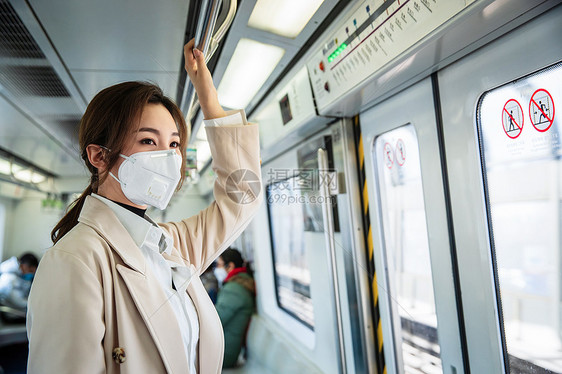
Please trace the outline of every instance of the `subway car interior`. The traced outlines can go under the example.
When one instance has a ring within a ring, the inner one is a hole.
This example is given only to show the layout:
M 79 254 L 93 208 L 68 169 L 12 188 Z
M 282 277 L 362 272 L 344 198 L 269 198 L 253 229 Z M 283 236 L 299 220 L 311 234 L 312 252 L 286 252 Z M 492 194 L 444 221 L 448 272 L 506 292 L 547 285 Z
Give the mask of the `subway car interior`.
M 149 206 L 148 214 L 155 222 L 175 222 L 201 213 L 213 202 L 217 188 L 230 188 L 216 183 L 217 175 L 198 99 L 184 67 L 183 46 L 192 39 L 204 55 L 224 110 L 244 109 L 248 122 L 257 124 L 260 133 L 261 185 L 257 192 L 263 200 L 250 224 L 232 242 L 252 269 L 256 287 L 255 306 L 236 365 L 223 373 L 302 373 L 431 374 L 562 373 L 562 128 L 562 2 L 557 0 L 135 0 L 0 0 L 0 373 L 26 373 L 28 362 L 28 337 L 26 329 L 26 294 L 14 302 L 14 280 L 26 279 L 18 263 L 27 252 L 40 259 L 53 245 L 50 232 L 90 181 L 78 144 L 78 126 L 89 102 L 101 89 L 125 81 L 153 81 L 178 104 L 191 130 L 187 151 L 185 180 L 164 211 Z M 233 185 L 248 175 L 233 175 Z

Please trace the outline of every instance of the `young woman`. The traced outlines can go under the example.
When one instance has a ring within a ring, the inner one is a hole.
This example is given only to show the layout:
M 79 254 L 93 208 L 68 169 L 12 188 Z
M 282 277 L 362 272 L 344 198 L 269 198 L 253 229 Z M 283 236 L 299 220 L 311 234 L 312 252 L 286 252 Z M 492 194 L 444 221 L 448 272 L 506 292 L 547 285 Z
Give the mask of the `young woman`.
M 205 119 L 207 135 L 213 157 L 213 169 L 217 176 L 214 189 L 215 201 L 205 210 L 180 222 L 157 225 L 144 213 L 148 205 L 164 209 L 184 174 L 186 149 L 189 132 L 179 108 L 154 85 L 140 82 L 127 82 L 104 89 L 90 103 L 81 121 L 79 135 L 81 155 L 91 175 L 90 184 L 53 231 L 54 246 L 42 257 L 30 295 L 27 322 L 29 342 L 28 373 L 220 373 L 223 355 L 223 335 L 219 318 L 199 278 L 202 273 L 248 224 L 260 202 L 260 170 L 258 130 L 256 125 L 247 124 L 243 112 L 225 113 L 219 104 L 215 88 L 201 52 L 195 49 L 192 40 L 184 49 L 187 72 L 196 89 Z

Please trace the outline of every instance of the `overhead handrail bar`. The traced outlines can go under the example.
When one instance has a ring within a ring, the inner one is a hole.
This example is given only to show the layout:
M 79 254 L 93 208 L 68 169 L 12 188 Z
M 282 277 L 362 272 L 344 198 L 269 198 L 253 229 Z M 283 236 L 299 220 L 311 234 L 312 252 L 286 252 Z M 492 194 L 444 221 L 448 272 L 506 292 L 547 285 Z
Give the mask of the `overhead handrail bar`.
M 207 60 L 212 56 L 213 56 L 217 49 L 219 44 L 222 40 L 226 34 L 232 23 L 236 14 L 237 6 L 237 1 L 233 0 L 229 0 L 230 4 L 229 9 L 224 21 L 216 32 L 211 38 Z
M 225 21 L 221 24 L 216 33 L 212 35 L 220 9 L 219 4 L 220 0 L 203 0 L 201 6 L 199 15 L 204 20 L 197 25 L 195 37 L 195 44 L 197 48 L 203 52 L 207 63 L 216 51 L 219 43 L 224 37 L 228 29 L 233 22 L 236 11 L 237 4 L 235 0 L 229 0 L 230 5 Z M 195 97 L 195 89 L 187 75 L 180 106 L 185 114 L 186 118 L 190 121 L 197 104 Z M 193 133 L 196 133 L 195 128 Z
M 205 55 L 207 63 L 216 51 L 220 43 L 226 34 L 233 21 L 236 14 L 237 6 L 237 2 L 234 0 L 230 0 L 230 4 L 229 9 L 224 21 L 219 28 L 215 34 L 211 39 L 209 48 L 208 53 Z M 190 110 L 189 117 L 187 117 L 190 121 L 196 112 L 199 106 L 198 98 L 195 95 L 195 99 L 191 105 Z M 196 134 L 199 129 L 200 124 L 194 124 L 192 132 Z
M 195 35 L 195 47 L 205 54 L 207 52 L 211 37 L 210 37 L 218 15 L 219 5 L 219 0 L 202 0 L 198 19 L 203 21 L 198 22 Z M 195 95 L 195 89 L 188 76 L 186 76 L 186 80 L 182 97 L 180 107 L 188 120 L 190 119 L 190 111 L 192 107 Z

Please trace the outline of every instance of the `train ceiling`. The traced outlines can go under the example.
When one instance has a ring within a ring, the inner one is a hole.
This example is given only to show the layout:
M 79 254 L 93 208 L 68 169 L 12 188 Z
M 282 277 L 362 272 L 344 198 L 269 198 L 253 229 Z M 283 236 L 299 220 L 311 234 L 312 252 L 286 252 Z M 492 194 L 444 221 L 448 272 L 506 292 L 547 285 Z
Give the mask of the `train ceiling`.
M 77 127 L 79 119 L 92 97 L 103 88 L 119 82 L 131 80 L 147 80 L 159 84 L 168 96 L 181 100 L 185 76 L 183 65 L 182 47 L 188 37 L 186 33 L 195 16 L 189 1 L 115 0 L 86 1 L 82 0 L 0 0 L 0 149 L 59 177 L 83 177 L 87 175 L 80 159 L 77 142 Z M 324 0 L 301 32 L 295 37 L 282 36 L 247 26 L 257 0 L 240 0 L 238 4 L 238 11 L 232 26 L 211 64 L 216 86 L 220 84 L 231 57 L 240 39 L 245 38 L 282 48 L 284 52 L 277 65 L 245 109 L 251 110 L 293 63 L 335 12 L 350 1 Z M 203 120 L 198 115 L 193 122 Z

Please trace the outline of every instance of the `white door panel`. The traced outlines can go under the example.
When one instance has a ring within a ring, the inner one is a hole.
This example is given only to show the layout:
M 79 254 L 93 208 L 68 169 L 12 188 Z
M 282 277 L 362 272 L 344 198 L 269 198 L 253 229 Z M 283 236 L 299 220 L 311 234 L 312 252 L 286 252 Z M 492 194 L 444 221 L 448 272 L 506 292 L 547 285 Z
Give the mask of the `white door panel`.
M 463 365 L 453 275 L 438 139 L 431 80 L 427 79 L 378 105 L 361 115 L 361 123 L 365 152 L 365 167 L 369 194 L 371 220 L 373 224 L 374 256 L 377 276 L 386 364 L 388 373 L 440 372 L 449 373 L 463 373 Z
M 491 174 L 491 169 L 483 170 L 476 127 L 478 103 L 483 93 L 527 75 L 562 59 L 562 46 L 558 40 L 562 32 L 562 6 L 558 7 L 535 19 L 443 70 L 438 75 L 452 207 L 452 216 L 455 229 L 456 243 L 459 262 L 462 266 L 459 270 L 460 283 L 462 291 L 471 373 L 501 373 L 508 370 L 508 361 L 502 336 L 503 326 L 498 291 L 496 287 L 497 268 L 494 264 L 494 237 L 490 235 L 496 228 L 499 236 L 505 231 L 505 223 L 512 222 L 530 200 L 527 196 L 517 196 L 518 208 L 510 211 L 506 205 L 492 213 L 493 225 L 489 225 L 483 176 L 487 175 L 491 186 L 517 178 L 509 172 L 517 166 L 515 161 L 503 160 L 502 169 Z M 498 159 L 497 154 L 521 145 L 528 135 L 536 131 L 530 123 L 529 104 L 530 95 L 517 91 L 522 86 L 513 85 L 513 101 L 518 94 L 524 96 L 526 101 L 521 107 L 506 98 L 499 104 L 482 106 L 487 117 L 482 126 L 495 126 L 501 143 L 494 150 L 488 149 L 485 155 L 487 159 L 495 153 L 494 159 Z M 533 238 L 525 234 L 529 227 L 518 227 L 513 235 L 521 235 L 521 239 L 512 246 L 514 255 L 525 240 Z M 543 165 L 538 161 L 529 173 L 517 175 L 521 183 L 529 183 Z M 523 184 L 511 184 L 502 198 L 507 202 L 516 203 L 508 196 L 524 190 Z M 511 372 L 536 372 L 529 368 L 520 368 L 518 360 L 513 358 Z M 545 218 L 551 214 L 541 209 L 526 214 L 531 220 L 531 215 Z M 510 118 L 514 122 L 525 120 L 522 132 L 508 123 Z M 513 273 L 513 279 L 525 283 L 525 273 Z M 517 308 L 506 304 L 503 311 L 509 313 Z M 511 291 L 506 288 L 502 295 L 505 303 Z M 497 194 L 490 194 L 491 203 L 498 201 Z M 483 146 L 492 137 L 485 133 Z M 499 270 L 506 263 L 500 257 Z M 522 315 L 517 319 L 524 322 L 527 317 Z M 521 313 L 537 313 L 524 309 Z M 516 318 L 511 315 L 505 315 L 509 319 Z M 536 178 L 540 178 L 543 173 L 538 173 Z M 506 132 L 500 131 L 503 125 Z M 537 196 L 541 194 L 537 188 Z

